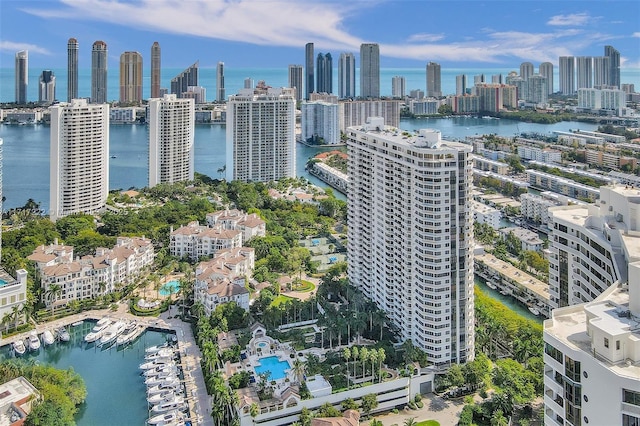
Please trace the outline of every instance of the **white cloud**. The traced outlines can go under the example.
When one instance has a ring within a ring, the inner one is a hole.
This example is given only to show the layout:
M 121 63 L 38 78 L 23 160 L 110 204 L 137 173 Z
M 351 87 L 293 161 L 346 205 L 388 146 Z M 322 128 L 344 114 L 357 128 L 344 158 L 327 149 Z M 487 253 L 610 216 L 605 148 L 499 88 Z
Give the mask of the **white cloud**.
M 632 37 L 636 38 L 640 38 L 640 32 L 634 32 L 632 35 Z
M 563 15 L 556 15 L 551 17 L 547 23 L 547 25 L 556 26 L 581 26 L 585 25 L 592 19 L 590 15 L 584 12 L 582 13 Z
M 445 38 L 444 34 L 436 34 L 421 33 L 417 34 L 413 34 L 407 38 L 407 42 L 434 42 L 442 40 Z
M 16 52 L 23 50 L 27 50 L 30 52 L 47 55 L 51 55 L 51 52 L 45 48 L 32 44 L 27 43 L 15 42 L 4 40 L 0 40 L 0 51 Z

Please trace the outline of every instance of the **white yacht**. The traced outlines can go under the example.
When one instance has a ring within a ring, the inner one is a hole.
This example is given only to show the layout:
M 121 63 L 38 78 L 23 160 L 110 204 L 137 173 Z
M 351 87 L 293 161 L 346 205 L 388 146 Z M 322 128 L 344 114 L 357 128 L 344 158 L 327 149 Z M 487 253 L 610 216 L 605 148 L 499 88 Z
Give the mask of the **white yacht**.
M 70 339 L 70 335 L 66 328 L 63 326 L 61 326 L 57 328 L 56 327 L 55 332 L 56 338 L 60 341 L 64 342 L 68 342 Z
M 133 340 L 133 336 L 135 335 L 138 325 L 136 321 L 131 321 L 127 323 L 122 332 L 116 339 L 116 345 L 119 346 L 126 344 Z
M 168 358 L 170 359 L 174 357 L 175 356 L 175 352 L 173 348 L 172 348 L 166 347 L 168 348 L 164 348 L 157 352 L 153 354 L 146 354 L 145 356 L 145 360 L 150 361 L 152 361 L 158 359 L 164 359 Z
M 102 337 L 102 336 L 111 323 L 111 320 L 107 318 L 104 318 L 99 321 L 96 324 L 93 328 L 91 332 L 86 335 L 84 340 L 89 343 L 94 342 Z
M 53 344 L 55 340 L 53 333 L 49 330 L 48 329 L 44 331 L 42 335 L 42 342 L 43 342 L 45 346 Z
M 143 376 L 146 377 L 166 377 L 177 374 L 177 367 L 174 365 L 167 365 L 166 367 L 158 368 L 151 369 L 144 371 Z
M 145 349 L 145 354 L 154 354 L 160 351 L 161 349 L 166 348 L 168 347 L 168 343 L 164 343 L 164 344 L 152 346 L 148 348 Z
M 19 339 L 14 342 L 13 342 L 12 346 L 14 350 L 17 355 L 23 355 L 26 351 L 26 347 L 23 340 Z
M 152 369 L 158 367 L 163 367 L 167 365 L 174 364 L 174 362 L 172 358 L 158 358 L 153 360 L 144 363 L 139 366 L 140 369 L 145 370 Z
M 99 342 L 99 345 L 102 346 L 108 345 L 114 342 L 122 331 L 123 331 L 126 326 L 126 323 L 122 321 L 116 321 L 107 328 L 102 335 Z
M 150 387 L 154 387 L 161 384 L 174 381 L 179 379 L 177 375 L 176 374 L 172 374 L 165 377 L 161 377 L 153 376 L 147 378 L 144 382 L 146 386 Z
M 41 344 L 35 331 L 33 331 L 29 334 L 28 339 L 28 341 L 29 349 L 33 351 L 38 351 L 41 345 Z
M 168 412 L 151 417 L 148 421 L 148 425 L 162 426 L 178 424 L 178 422 L 182 421 L 184 417 L 180 411 L 176 410 L 173 410 Z
M 160 393 L 157 393 L 148 397 L 147 400 L 149 404 L 156 405 L 163 402 L 172 400 L 176 396 L 179 394 L 176 390 L 167 390 Z
M 167 379 L 156 385 L 149 387 L 147 391 L 147 395 L 150 396 L 168 391 L 177 391 L 181 390 L 181 385 L 180 381 L 176 378 L 167 378 Z
M 169 400 L 165 401 L 153 406 L 151 409 L 151 413 L 163 413 L 168 411 L 177 410 L 181 410 L 185 408 L 185 404 L 183 396 L 175 396 Z

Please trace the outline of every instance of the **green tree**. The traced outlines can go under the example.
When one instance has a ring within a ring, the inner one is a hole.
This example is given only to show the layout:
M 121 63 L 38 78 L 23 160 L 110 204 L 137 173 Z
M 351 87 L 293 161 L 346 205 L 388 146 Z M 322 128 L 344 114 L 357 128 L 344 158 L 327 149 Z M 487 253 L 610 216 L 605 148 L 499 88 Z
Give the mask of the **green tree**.
M 361 406 L 363 413 L 363 414 L 367 415 L 378 406 L 377 394 L 373 393 L 369 393 L 371 394 L 366 394 L 362 399 Z
M 453 114 L 453 110 L 451 106 L 447 104 L 442 104 L 438 109 L 438 114 L 443 115 L 451 115 Z

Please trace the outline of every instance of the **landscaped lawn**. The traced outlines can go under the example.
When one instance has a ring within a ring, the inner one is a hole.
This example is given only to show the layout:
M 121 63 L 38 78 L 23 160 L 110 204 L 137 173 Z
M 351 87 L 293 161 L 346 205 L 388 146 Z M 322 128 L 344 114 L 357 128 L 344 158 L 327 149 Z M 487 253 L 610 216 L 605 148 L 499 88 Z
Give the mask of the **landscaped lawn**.
M 278 306 L 294 299 L 292 297 L 280 294 L 271 302 L 271 306 L 277 307 Z
M 306 280 L 301 280 L 300 285 L 296 286 L 293 287 L 293 291 L 300 292 L 309 292 L 314 290 L 315 289 L 315 285 L 311 282 Z
M 434 420 L 425 420 L 427 421 L 422 421 L 417 423 L 416 426 L 440 426 L 440 424 L 438 421 Z

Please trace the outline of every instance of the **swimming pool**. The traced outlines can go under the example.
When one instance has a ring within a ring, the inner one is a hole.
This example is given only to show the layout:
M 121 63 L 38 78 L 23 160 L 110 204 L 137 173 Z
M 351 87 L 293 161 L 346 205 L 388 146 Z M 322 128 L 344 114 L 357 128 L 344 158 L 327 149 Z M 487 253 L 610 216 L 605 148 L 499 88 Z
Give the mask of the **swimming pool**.
M 265 342 L 259 342 L 257 345 L 257 347 L 264 348 L 268 346 L 269 345 Z
M 282 379 L 286 377 L 286 370 L 290 369 L 290 364 L 286 361 L 280 361 L 277 356 L 271 356 L 259 359 L 260 365 L 253 367 L 257 375 L 268 371 L 272 374 L 269 375 L 270 380 L 277 380 Z
M 168 296 L 172 294 L 174 294 L 178 292 L 180 288 L 180 284 L 178 280 L 171 280 L 166 283 L 160 288 L 159 293 L 162 296 Z

